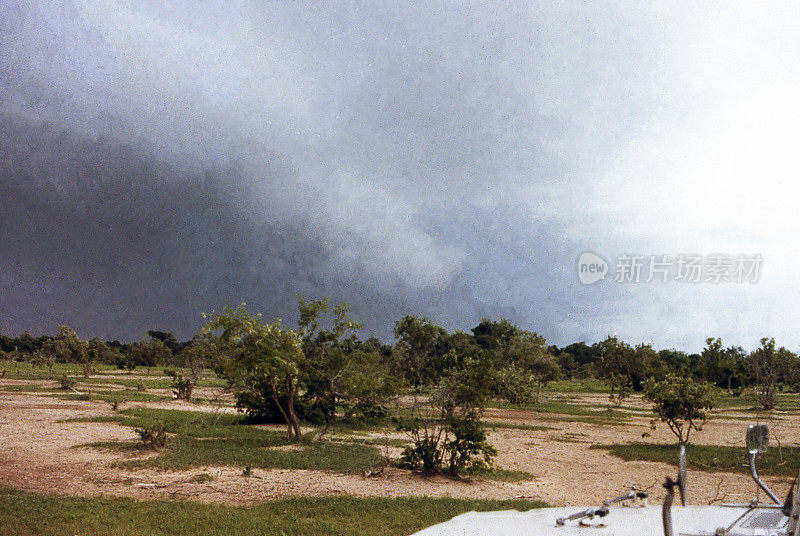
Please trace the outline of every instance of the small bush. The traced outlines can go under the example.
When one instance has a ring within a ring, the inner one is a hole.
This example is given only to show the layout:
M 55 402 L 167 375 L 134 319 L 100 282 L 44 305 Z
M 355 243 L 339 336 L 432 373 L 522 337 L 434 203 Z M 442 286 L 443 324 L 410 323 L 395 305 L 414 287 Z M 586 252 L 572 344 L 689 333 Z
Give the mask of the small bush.
M 164 372 L 173 379 L 172 389 L 175 396 L 178 400 L 183 400 L 190 401 L 196 380 L 197 379 L 187 378 L 179 371 L 171 369 L 166 369 Z
M 628 376 L 621 374 L 612 374 L 608 381 L 610 388 L 609 400 L 617 407 L 621 406 L 625 400 L 630 397 L 633 392 L 633 385 Z
M 152 426 L 147 426 L 140 428 L 135 428 L 135 432 L 139 435 L 141 440 L 145 447 L 153 449 L 157 449 L 165 446 L 168 438 L 165 424 L 160 423 Z
M 399 465 L 401 468 L 405 468 L 413 470 L 420 470 L 423 474 L 430 475 L 439 472 L 441 469 L 444 453 L 435 439 L 428 437 L 424 437 L 415 441 L 414 445 L 406 447 L 401 454 Z
M 399 429 L 411 433 L 413 444 L 405 448 L 400 457 L 399 467 L 418 470 L 427 475 L 443 473 L 456 477 L 466 471 L 491 469 L 493 459 L 497 454 L 497 450 L 488 442 L 484 428 L 476 414 L 471 413 L 461 417 L 452 416 L 432 428 L 422 427 L 419 420 L 412 420 L 400 424 Z
M 60 388 L 64 390 L 74 390 L 76 383 L 75 379 L 66 375 L 67 374 L 62 374 L 59 379 Z
M 497 450 L 487 442 L 487 437 L 484 428 L 479 420 L 471 415 L 464 418 L 452 418 L 450 424 L 453 437 L 445 446 L 448 465 L 447 473 L 454 475 L 458 474 L 465 469 L 485 470 L 491 468 L 493 459 L 497 454 Z

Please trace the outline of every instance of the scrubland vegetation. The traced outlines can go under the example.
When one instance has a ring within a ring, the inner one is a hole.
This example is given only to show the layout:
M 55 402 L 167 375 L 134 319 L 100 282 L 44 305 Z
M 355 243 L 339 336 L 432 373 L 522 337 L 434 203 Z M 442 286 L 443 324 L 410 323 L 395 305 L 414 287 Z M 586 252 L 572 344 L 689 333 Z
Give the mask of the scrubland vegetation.
M 405 316 L 395 323 L 393 344 L 359 337 L 360 327 L 345 304 L 299 299 L 299 319 L 294 327 L 251 313 L 241 306 L 212 313 L 192 340 L 179 341 L 168 331 L 152 330 L 139 342 L 84 340 L 64 325 L 54 335 L 0 335 L 0 373 L 5 391 L 104 404 L 112 413 L 72 421 L 114 423 L 136 432 L 137 440 L 89 442 L 80 448 L 121 454 L 115 465 L 125 470 L 185 471 L 208 467 L 232 467 L 248 478 L 254 469 L 317 470 L 345 474 L 379 475 L 389 466 L 426 478 L 437 474 L 460 480 L 530 481 L 535 475 L 495 464 L 504 452 L 490 441 L 489 433 L 504 430 L 548 432 L 568 423 L 616 427 L 642 419 L 671 430 L 676 442 L 688 443 L 707 420 L 724 411 L 727 419 L 775 418 L 800 411 L 795 391 L 800 387 L 800 358 L 766 337 L 753 352 L 710 338 L 700 354 L 628 344 L 612 336 L 592 344 L 549 345 L 543 337 L 502 320 L 484 320 L 468 332 L 450 332 L 424 318 Z M 0 534 L 112 533 L 119 534 L 171 533 L 403 534 L 467 510 L 532 506 L 529 502 L 466 501 L 421 499 L 313 498 L 287 499 L 245 508 L 163 502 L 137 503 L 120 499 L 63 499 L 3 490 L 0 494 Z M 744 451 L 728 445 L 689 445 L 689 466 L 704 471 L 744 471 Z M 675 446 L 663 443 L 595 444 L 591 445 L 625 460 L 675 461 Z M 760 472 L 765 475 L 794 475 L 799 446 L 787 445 L 766 455 Z M 555 442 L 590 442 L 578 431 L 552 436 Z M 497 417 L 508 411 L 537 415 L 536 423 Z M 15 508 L 49 521 L 35 528 Z M 181 409 L 158 407 L 165 399 L 187 402 Z M 213 481 L 213 475 L 200 473 L 197 481 Z M 130 527 L 123 526 L 129 517 L 142 520 Z M 104 525 L 104 516 L 117 521 Z

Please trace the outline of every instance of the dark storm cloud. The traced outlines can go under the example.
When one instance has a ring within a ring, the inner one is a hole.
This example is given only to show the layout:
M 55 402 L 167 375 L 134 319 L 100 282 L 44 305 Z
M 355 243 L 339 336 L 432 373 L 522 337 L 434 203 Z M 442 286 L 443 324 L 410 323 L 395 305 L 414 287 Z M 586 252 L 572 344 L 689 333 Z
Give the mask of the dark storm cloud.
M 389 338 L 393 321 L 406 312 L 427 315 L 450 328 L 468 329 L 485 316 L 505 316 L 560 343 L 599 337 L 620 324 L 636 338 L 649 336 L 670 312 L 652 309 L 652 290 L 578 284 L 574 264 L 581 251 L 602 247 L 618 252 L 634 245 L 660 253 L 658 235 L 629 236 L 631 215 L 604 211 L 619 204 L 619 196 L 607 194 L 608 176 L 624 153 L 631 155 L 659 112 L 684 121 L 708 99 L 682 75 L 694 42 L 715 7 L 660 10 L 654 6 L 466 3 L 425 6 L 336 2 L 308 7 L 284 3 L 135 3 L 124 6 L 67 1 L 3 5 L 0 20 L 0 255 L 0 330 L 52 331 L 59 322 L 70 323 L 84 336 L 137 338 L 150 326 L 189 335 L 199 325 L 199 312 L 244 301 L 253 309 L 292 320 L 296 292 L 348 301 L 370 332 Z M 701 335 L 681 333 L 674 322 L 664 344 L 695 344 Z
M 255 193 L 241 187 L 244 182 L 236 168 L 206 170 L 201 176 L 179 166 L 157 160 L 152 154 L 115 140 L 84 138 L 41 124 L 29 124 L 9 115 L 0 120 L 0 172 L 4 178 L 0 191 L 6 209 L 0 213 L 0 289 L 0 309 L 8 326 L 48 332 L 54 323 L 69 323 L 82 331 L 107 337 L 139 337 L 147 326 L 173 326 L 186 333 L 199 322 L 199 312 L 246 300 L 254 308 L 292 317 L 297 292 L 352 300 L 371 331 L 387 336 L 392 318 L 403 312 L 422 310 L 455 326 L 482 316 L 515 315 L 513 307 L 487 304 L 475 298 L 467 276 L 442 290 L 402 295 L 403 283 L 384 280 L 377 288 L 369 274 L 342 273 L 330 265 L 330 254 L 310 230 L 278 221 L 270 225 L 255 225 L 237 210 Z M 450 239 L 459 241 L 482 237 L 481 255 L 466 264 L 472 269 L 509 260 L 491 258 L 504 249 L 492 246 L 494 233 L 507 233 L 508 226 L 493 224 L 487 229 L 472 229 Z M 484 273 L 485 277 L 505 286 L 514 273 Z
M 3 181 L 0 188 L 5 208 L 0 216 L 3 293 L 0 308 L 11 327 L 29 326 L 41 330 L 51 329 L 54 322 L 68 323 L 87 332 L 113 336 L 140 336 L 149 324 L 186 329 L 197 324 L 200 312 L 222 304 L 244 302 L 257 288 L 269 289 L 273 306 L 280 312 L 284 301 L 291 300 L 291 286 L 280 283 L 290 279 L 301 289 L 321 257 L 297 229 L 280 225 L 257 230 L 236 211 L 236 202 L 247 197 L 246 190 L 233 194 L 240 185 L 236 169 L 208 169 L 202 176 L 158 160 L 131 146 L 110 139 L 88 139 L 47 126 L 25 124 L 5 115 L 0 125 Z

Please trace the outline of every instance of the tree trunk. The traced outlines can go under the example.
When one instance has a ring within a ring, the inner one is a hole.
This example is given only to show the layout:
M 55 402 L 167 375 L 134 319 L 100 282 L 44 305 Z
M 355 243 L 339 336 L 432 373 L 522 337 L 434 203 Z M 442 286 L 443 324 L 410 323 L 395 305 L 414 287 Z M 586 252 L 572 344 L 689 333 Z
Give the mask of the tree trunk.
M 284 419 L 287 426 L 287 439 L 290 440 L 292 439 L 292 426 L 289 417 L 284 409 L 280 403 L 274 384 L 275 383 L 270 383 L 270 386 L 272 398 L 276 406 L 279 410 Z
M 328 431 L 332 422 L 333 422 L 335 415 L 336 402 L 336 398 L 335 394 L 332 394 L 331 401 L 331 405 L 329 409 L 331 413 L 327 417 L 326 415 L 325 425 L 321 432 L 314 436 L 313 441 L 317 440 L 324 436 Z
M 287 398 L 287 412 L 290 424 L 294 431 L 294 441 L 297 442 L 301 441 L 302 437 L 302 433 L 299 422 L 294 410 L 294 404 L 295 386 L 293 378 L 291 374 L 287 374 L 288 391 Z

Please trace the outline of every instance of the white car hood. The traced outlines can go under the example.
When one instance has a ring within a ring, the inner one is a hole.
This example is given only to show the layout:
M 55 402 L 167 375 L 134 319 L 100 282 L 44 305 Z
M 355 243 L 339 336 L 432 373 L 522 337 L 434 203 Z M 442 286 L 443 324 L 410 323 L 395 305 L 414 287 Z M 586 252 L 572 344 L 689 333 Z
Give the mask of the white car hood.
M 608 515 L 602 518 L 598 517 L 585 521 L 590 526 L 583 526 L 576 521 L 568 521 L 562 526 L 556 526 L 556 520 L 586 508 L 574 507 L 536 509 L 525 512 L 514 511 L 470 512 L 418 532 L 414 536 L 500 536 L 523 535 L 552 536 L 663 536 L 662 511 L 661 506 L 632 507 L 618 506 L 611 507 Z M 775 507 L 760 507 L 753 509 L 743 506 L 676 506 L 671 509 L 675 536 L 688 535 L 714 535 L 718 529 L 729 530 L 728 534 L 747 536 L 776 536 L 785 529 L 785 516 Z

